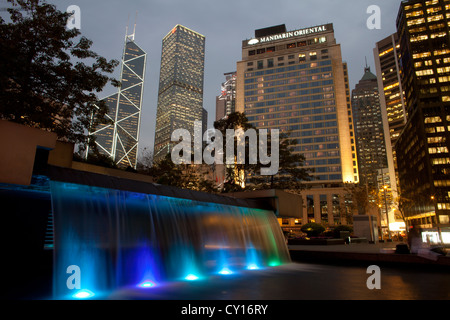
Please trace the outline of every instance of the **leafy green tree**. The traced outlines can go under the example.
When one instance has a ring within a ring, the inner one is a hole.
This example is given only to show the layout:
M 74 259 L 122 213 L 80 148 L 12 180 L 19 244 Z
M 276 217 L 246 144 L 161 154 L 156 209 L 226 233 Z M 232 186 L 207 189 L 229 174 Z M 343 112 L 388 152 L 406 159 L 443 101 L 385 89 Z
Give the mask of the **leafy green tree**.
M 116 60 L 109 61 L 91 50 L 92 41 L 82 36 L 78 28 L 68 29 L 66 24 L 70 14 L 58 11 L 54 5 L 49 4 L 42 0 L 7 0 L 13 5 L 8 10 L 11 22 L 7 23 L 0 16 L 0 118 L 26 125 L 55 132 L 59 138 L 85 146 L 88 142 L 87 132 L 94 128 L 100 123 L 108 123 L 104 116 L 107 112 L 107 106 L 98 100 L 96 95 L 109 83 L 119 87 L 119 82 L 109 76 L 118 64 Z M 90 144 L 94 147 L 94 141 L 90 138 Z

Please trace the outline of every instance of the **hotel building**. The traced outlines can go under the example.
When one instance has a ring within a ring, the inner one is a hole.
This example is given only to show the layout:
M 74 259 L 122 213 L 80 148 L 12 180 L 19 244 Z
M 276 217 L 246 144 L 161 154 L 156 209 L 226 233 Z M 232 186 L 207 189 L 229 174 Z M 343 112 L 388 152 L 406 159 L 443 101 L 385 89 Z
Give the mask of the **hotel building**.
M 154 161 L 158 161 L 171 152 L 173 145 L 177 143 L 171 141 L 171 136 L 174 130 L 179 129 L 187 129 L 193 137 L 194 131 L 194 123 L 198 121 L 202 122 L 203 132 L 205 131 L 207 114 L 203 107 L 204 66 L 205 54 L 205 37 L 194 31 L 181 25 L 177 25 L 163 38 L 162 45 L 161 63 L 156 121 L 154 151 Z
M 405 210 L 408 223 L 427 229 L 431 242 L 450 241 L 450 98 L 450 0 L 415 0 L 401 2 L 397 23 L 397 32 L 399 39 L 402 69 L 401 82 L 405 95 L 407 116 L 408 120 L 395 146 L 396 150 L 400 188 L 402 192 L 415 202 Z
M 237 63 L 236 98 L 236 111 L 245 112 L 250 122 L 258 129 L 278 129 L 282 132 L 289 132 L 291 138 L 298 141 L 294 151 L 302 154 L 306 157 L 305 168 L 313 169 L 313 181 L 309 182 L 311 188 L 303 192 L 304 203 L 302 224 L 313 221 L 331 225 L 347 223 L 338 210 L 344 203 L 343 183 L 355 183 L 359 181 L 347 67 L 342 60 L 341 47 L 336 41 L 332 24 L 326 24 L 288 32 L 284 25 L 255 30 L 255 38 L 242 41 L 242 60 Z

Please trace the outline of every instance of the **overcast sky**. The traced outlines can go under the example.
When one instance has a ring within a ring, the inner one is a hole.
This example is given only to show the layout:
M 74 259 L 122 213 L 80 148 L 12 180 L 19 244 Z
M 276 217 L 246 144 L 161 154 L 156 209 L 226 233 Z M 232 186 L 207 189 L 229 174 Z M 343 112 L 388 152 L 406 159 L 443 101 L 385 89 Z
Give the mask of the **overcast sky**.
M 93 50 L 106 58 L 120 60 L 123 49 L 126 27 L 128 23 L 132 29 L 137 15 L 136 43 L 147 52 L 147 67 L 140 136 L 140 150 L 147 146 L 153 150 L 162 39 L 175 25 L 180 24 L 206 36 L 204 107 L 208 112 L 208 124 L 210 128 L 215 118 L 215 98 L 220 92 L 220 87 L 225 78 L 222 74 L 236 70 L 236 62 L 240 60 L 242 40 L 254 37 L 254 30 L 284 23 L 289 31 L 327 23 L 333 23 L 337 42 L 341 44 L 343 60 L 348 63 L 351 89 L 362 76 L 366 57 L 373 72 L 375 73 L 373 50 L 376 42 L 396 32 L 395 23 L 401 0 L 232 0 L 67 0 L 47 0 L 56 5 L 59 10 L 65 11 L 69 5 L 78 5 L 81 10 L 81 33 L 93 41 Z M 371 5 L 377 5 L 381 10 L 381 29 L 368 29 L 366 22 L 370 16 L 366 9 Z M 114 92 L 114 88 L 106 88 L 100 96 L 102 98 Z M 117 67 L 116 78 L 120 75 Z

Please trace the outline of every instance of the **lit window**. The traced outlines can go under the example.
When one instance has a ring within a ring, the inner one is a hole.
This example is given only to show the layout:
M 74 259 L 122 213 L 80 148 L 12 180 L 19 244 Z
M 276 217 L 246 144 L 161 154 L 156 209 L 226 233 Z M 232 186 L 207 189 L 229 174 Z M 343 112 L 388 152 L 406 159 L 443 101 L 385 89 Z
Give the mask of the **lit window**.
M 429 155 L 430 154 L 443 153 L 448 153 L 448 148 L 446 147 L 432 147 L 428 148 Z
M 423 15 L 423 11 L 421 10 L 417 11 L 415 11 L 407 13 L 406 14 L 406 18 L 415 17 Z
M 424 18 L 421 18 L 417 19 L 410 20 L 407 22 L 407 26 L 416 25 L 420 24 L 425 23 L 425 19 Z
M 450 49 L 444 49 L 440 50 L 435 50 L 434 53 L 435 56 L 440 55 L 442 55 L 450 53 Z
M 432 75 L 434 73 L 432 69 L 425 69 L 427 70 L 422 70 L 416 71 L 416 75 L 419 76 Z
M 422 52 L 424 53 L 413 54 L 413 59 L 418 59 L 422 58 L 429 57 L 431 56 L 431 52 Z M 435 54 L 436 56 L 436 53 Z
M 426 1 L 426 6 L 430 6 L 438 3 L 438 0 L 429 0 L 431 1 Z

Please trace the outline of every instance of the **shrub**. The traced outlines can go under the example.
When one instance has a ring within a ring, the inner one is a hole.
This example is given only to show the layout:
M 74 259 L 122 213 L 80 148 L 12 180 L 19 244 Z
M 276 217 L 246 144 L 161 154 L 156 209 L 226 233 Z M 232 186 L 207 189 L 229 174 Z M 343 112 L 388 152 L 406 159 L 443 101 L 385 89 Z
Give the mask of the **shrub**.
M 322 225 L 315 223 L 307 223 L 301 227 L 301 231 L 307 234 L 308 237 L 318 236 L 319 235 L 323 232 L 325 231 L 325 229 Z

